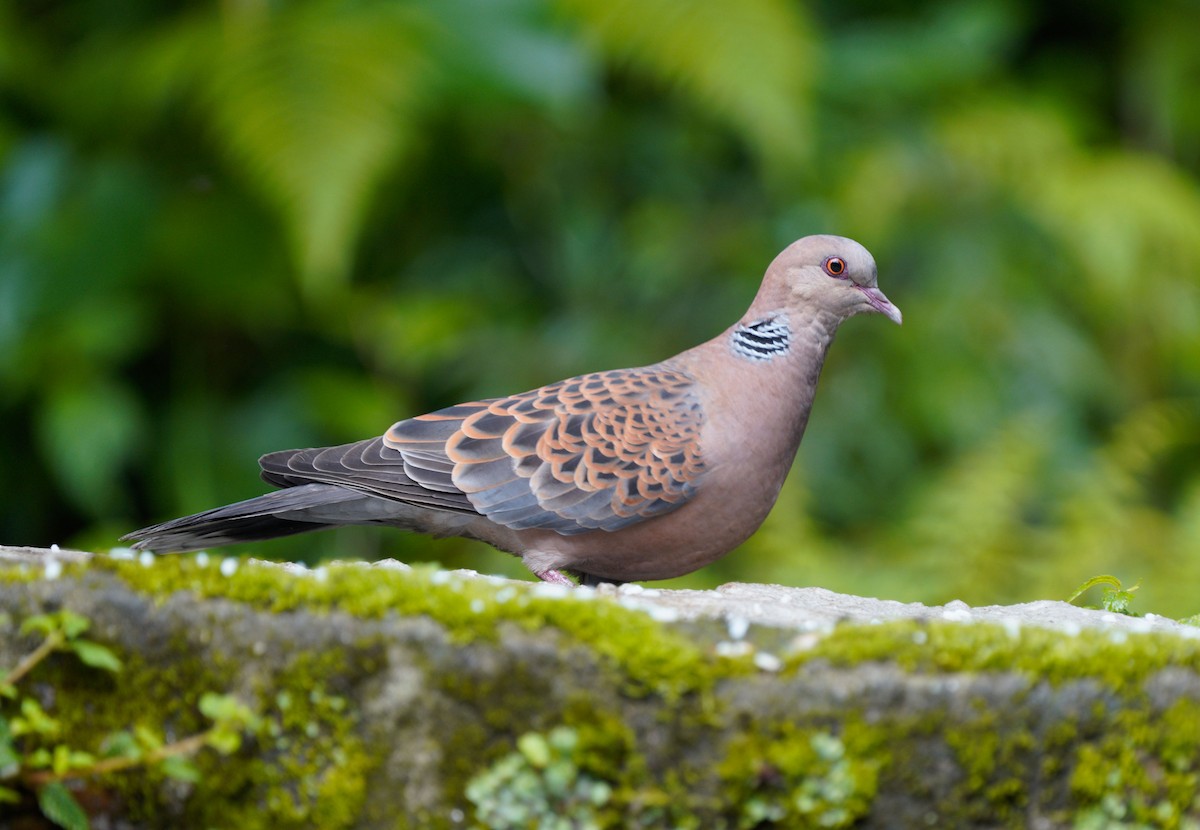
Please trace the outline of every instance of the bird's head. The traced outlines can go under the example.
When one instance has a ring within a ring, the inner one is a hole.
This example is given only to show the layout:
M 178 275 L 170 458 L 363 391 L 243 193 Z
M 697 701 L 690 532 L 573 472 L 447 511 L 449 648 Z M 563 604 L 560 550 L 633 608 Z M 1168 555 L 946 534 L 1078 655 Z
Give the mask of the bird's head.
M 863 246 L 851 239 L 829 235 L 813 235 L 797 240 L 781 252 L 769 266 L 760 296 L 767 292 L 790 307 L 801 307 L 834 314 L 839 321 L 860 313 L 880 313 L 899 325 L 902 321 L 902 313 L 878 288 L 876 264 L 871 254 Z

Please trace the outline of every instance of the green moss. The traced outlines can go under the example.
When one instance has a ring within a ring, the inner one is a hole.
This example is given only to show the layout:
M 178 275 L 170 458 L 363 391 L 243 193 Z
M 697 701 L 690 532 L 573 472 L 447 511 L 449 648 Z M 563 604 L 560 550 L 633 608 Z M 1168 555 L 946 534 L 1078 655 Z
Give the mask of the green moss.
M 200 803 L 196 818 L 208 826 L 302 828 L 306 827 L 339 828 L 353 826 L 365 802 L 367 777 L 380 755 L 367 749 L 358 729 L 358 717 L 345 698 L 329 687 L 329 677 L 342 683 L 362 675 L 363 667 L 352 667 L 342 652 L 298 653 L 279 674 L 269 679 L 257 690 L 264 722 L 255 750 L 239 764 L 204 776 L 201 791 L 191 800 Z M 255 796 L 245 797 L 247 786 Z
M 166 798 L 165 791 L 186 785 L 168 780 L 160 768 L 141 768 L 85 782 L 91 800 L 119 802 L 126 817 L 155 826 L 235 826 L 241 828 L 341 828 L 353 825 L 365 801 L 367 776 L 379 754 L 370 752 L 358 735 L 357 719 L 342 696 L 328 692 L 324 678 L 354 676 L 344 656 L 336 652 L 299 654 L 245 701 L 263 715 L 264 730 L 233 756 L 223 756 L 204 748 L 193 758 L 200 775 L 185 799 Z M 103 737 L 124 730 L 142 729 L 171 741 L 201 732 L 209 725 L 196 706 L 204 691 L 227 691 L 237 667 L 229 656 L 210 651 L 205 659 L 175 660 L 166 665 L 152 665 L 139 654 L 122 654 L 124 668 L 115 675 L 88 669 L 66 655 L 55 656 L 36 672 L 30 682 L 55 690 L 50 709 L 73 747 L 101 754 Z M 163 815 L 167 804 L 173 804 L 182 814 Z M 176 644 L 174 655 L 189 654 L 186 644 Z
M 1007 629 L 1003 626 L 979 623 L 968 625 L 946 622 L 898 621 L 880 625 L 844 625 L 836 628 L 809 650 L 789 657 L 786 668 L 793 673 L 813 661 L 822 660 L 838 666 L 851 666 L 870 661 L 894 663 L 909 671 L 932 673 L 993 672 L 1021 672 L 1056 684 L 1075 679 L 1092 678 L 1123 694 L 1137 694 L 1147 678 L 1168 666 L 1200 671 L 1200 640 L 1168 634 L 1127 634 L 1123 632 L 1084 630 L 1075 635 L 1038 628 Z
M 201 565 L 195 557 L 158 557 L 146 566 L 137 560 L 97 556 L 87 564 L 69 566 L 69 573 L 85 572 L 88 568 L 110 570 L 135 589 L 163 598 L 180 589 L 204 597 L 223 597 L 269 611 L 286 611 L 300 608 L 312 612 L 339 610 L 364 618 L 380 618 L 387 614 L 426 615 L 439 622 L 458 643 L 495 639 L 501 622 L 511 622 L 532 631 L 552 626 L 591 650 L 619 673 L 623 691 L 633 696 L 659 695 L 669 700 L 712 687 L 718 677 L 753 673 L 749 659 L 714 658 L 689 638 L 641 613 L 605 599 L 544 595 L 545 588 L 535 584 L 498 586 L 482 579 L 463 579 L 432 568 L 388 569 L 357 563 L 334 563 L 308 573 L 287 572 L 278 567 L 240 561 L 234 574 L 225 576 L 215 559 Z
M 1195 817 L 1198 808 L 1197 793 L 1200 789 L 1200 702 L 1182 698 L 1160 715 L 1141 709 L 1127 709 L 1114 714 L 1108 731 L 1096 741 L 1079 746 L 1070 780 L 1071 793 L 1079 807 L 1075 826 L 1117 829 L 1147 827 L 1194 830 L 1200 826 Z
M 1027 781 L 1031 761 L 1036 755 L 1037 742 L 1032 733 L 1018 725 L 1027 722 L 1024 716 L 1013 718 L 1007 713 L 1010 722 L 1006 722 L 997 711 L 983 711 L 977 719 L 964 724 L 956 724 L 945 730 L 944 739 L 954 753 L 963 773 L 963 780 L 952 800 L 962 808 L 962 817 L 1015 827 L 1023 826 L 1026 818 L 1025 811 L 1028 802 Z
M 733 827 L 742 828 L 769 826 L 808 828 L 849 828 L 869 813 L 878 785 L 880 771 L 887 762 L 883 731 L 852 720 L 843 725 L 839 734 L 824 729 L 787 721 L 757 725 L 731 739 L 718 771 L 728 790 L 727 805 L 737 810 Z

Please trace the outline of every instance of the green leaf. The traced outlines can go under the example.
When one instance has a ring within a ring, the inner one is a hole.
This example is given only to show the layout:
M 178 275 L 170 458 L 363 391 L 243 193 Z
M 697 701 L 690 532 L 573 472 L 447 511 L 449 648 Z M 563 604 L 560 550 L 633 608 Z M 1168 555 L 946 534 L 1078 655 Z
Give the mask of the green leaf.
M 56 615 L 46 614 L 40 614 L 26 618 L 22 623 L 20 630 L 21 634 L 38 633 L 48 635 L 52 632 L 58 630 L 60 626 Z
M 245 704 L 232 695 L 224 695 L 208 692 L 201 696 L 199 707 L 202 714 L 219 724 L 224 723 L 240 729 L 256 729 L 259 722 L 258 716 Z
M 143 754 L 142 747 L 129 731 L 123 730 L 109 734 L 101 743 L 102 754 L 106 757 L 118 757 L 134 759 L 140 758 Z
M 1098 585 L 1108 585 L 1119 591 L 1122 586 L 1121 580 L 1113 575 L 1104 574 L 1095 576 L 1085 581 L 1067 601 L 1068 603 L 1072 603 L 1088 590 Z
M 40 809 L 45 817 L 66 830 L 89 830 L 90 825 L 86 814 L 69 790 L 61 782 L 53 782 L 43 787 L 38 793 L 38 801 Z
M 39 415 L 38 434 L 43 452 L 60 485 L 78 506 L 98 516 L 117 510 L 126 490 L 119 483 L 126 461 L 130 459 L 144 432 L 142 406 L 125 385 L 99 378 L 76 382 L 62 382 L 49 391 Z
M 90 621 L 85 617 L 65 609 L 58 613 L 60 627 L 68 640 L 72 640 L 90 628 Z
M 538 733 L 527 733 L 519 738 L 517 744 L 519 750 L 525 757 L 531 766 L 540 769 L 546 767 L 551 759 L 551 749 L 545 737 Z
M 202 695 L 199 705 L 202 714 L 214 721 L 214 726 L 206 738 L 206 744 L 224 754 L 230 754 L 240 748 L 244 731 L 256 732 L 261 727 L 261 719 L 247 706 L 231 695 L 221 695 L 209 692 Z
M 1134 594 L 1140 586 L 1136 584 L 1130 588 L 1125 590 L 1109 589 L 1102 592 L 1101 607 L 1107 611 L 1132 616 L 1139 616 L 1130 609 Z
M 209 733 L 206 739 L 206 744 L 221 754 L 228 755 L 234 753 L 241 747 L 242 737 L 241 732 L 218 725 Z
M 104 646 L 89 640 L 75 640 L 69 643 L 69 647 L 85 665 L 115 673 L 119 672 L 122 667 L 122 663 L 111 650 Z
M 134 736 L 139 746 L 146 751 L 155 751 L 161 748 L 164 742 L 161 736 L 153 729 L 143 724 L 139 724 L 134 727 Z
M 211 720 L 216 721 L 227 719 L 235 711 L 238 703 L 235 697 L 208 692 L 201 696 L 198 707 L 203 715 Z
M 96 762 L 95 756 L 91 753 L 79 750 L 72 750 L 70 754 L 70 764 L 72 769 L 82 769 L 93 766 Z
M 188 760 L 180 756 L 171 756 L 163 760 L 160 765 L 162 772 L 173 779 L 196 784 L 201 778 L 198 768 Z
M 15 790 L 4 786 L 0 786 L 0 804 L 7 803 L 19 803 L 21 800 L 21 794 Z
M 59 731 L 59 722 L 47 714 L 35 699 L 27 697 L 21 700 L 20 706 L 21 716 L 12 720 L 11 725 L 13 735 L 34 734 L 44 736 L 53 736 Z
M 52 759 L 50 769 L 57 775 L 62 775 L 71 769 L 71 751 L 70 747 L 64 744 L 59 744 L 54 747 L 52 751 Z
M 20 766 L 21 758 L 8 732 L 7 726 L 3 725 L 0 729 L 0 778 L 5 777 Z M 0 723 L 4 719 L 0 718 Z

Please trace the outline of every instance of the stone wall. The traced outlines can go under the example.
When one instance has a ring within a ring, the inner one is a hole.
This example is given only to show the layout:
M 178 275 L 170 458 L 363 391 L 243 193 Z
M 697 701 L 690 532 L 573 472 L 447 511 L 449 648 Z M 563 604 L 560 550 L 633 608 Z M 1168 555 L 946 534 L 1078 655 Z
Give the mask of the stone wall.
M 111 649 L 124 664 L 116 674 L 86 666 L 68 652 L 47 659 L 18 683 L 62 726 L 57 742 L 99 755 L 104 736 L 141 726 L 170 743 L 205 730 L 198 702 L 206 691 L 232 696 L 253 708 L 260 721 L 231 756 L 206 747 L 193 753 L 194 780 L 171 778 L 157 765 L 65 782 L 97 827 L 161 828 L 751 827 L 1200 827 L 1200 631 L 1160 618 L 1130 618 L 1046 602 L 1006 608 L 924 607 L 774 586 L 732 585 L 713 591 L 664 591 L 631 586 L 576 590 L 385 563 L 338 563 L 315 569 L 216 558 L 111 556 L 0 547 L 0 672 L 12 667 L 40 641 L 18 630 L 30 615 L 67 608 L 91 621 L 87 637 Z M 10 823 L 38 815 L 29 786 L 22 804 L 0 804 Z M 16 743 L 28 756 L 35 741 Z

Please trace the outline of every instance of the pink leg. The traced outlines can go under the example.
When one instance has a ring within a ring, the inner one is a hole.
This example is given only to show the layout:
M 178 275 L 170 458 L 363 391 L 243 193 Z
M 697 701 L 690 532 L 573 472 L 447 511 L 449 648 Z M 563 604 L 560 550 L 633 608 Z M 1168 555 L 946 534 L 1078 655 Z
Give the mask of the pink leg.
M 544 571 L 535 571 L 534 574 L 540 579 L 548 583 L 575 587 L 576 583 L 559 571 L 554 569 L 549 569 Z

